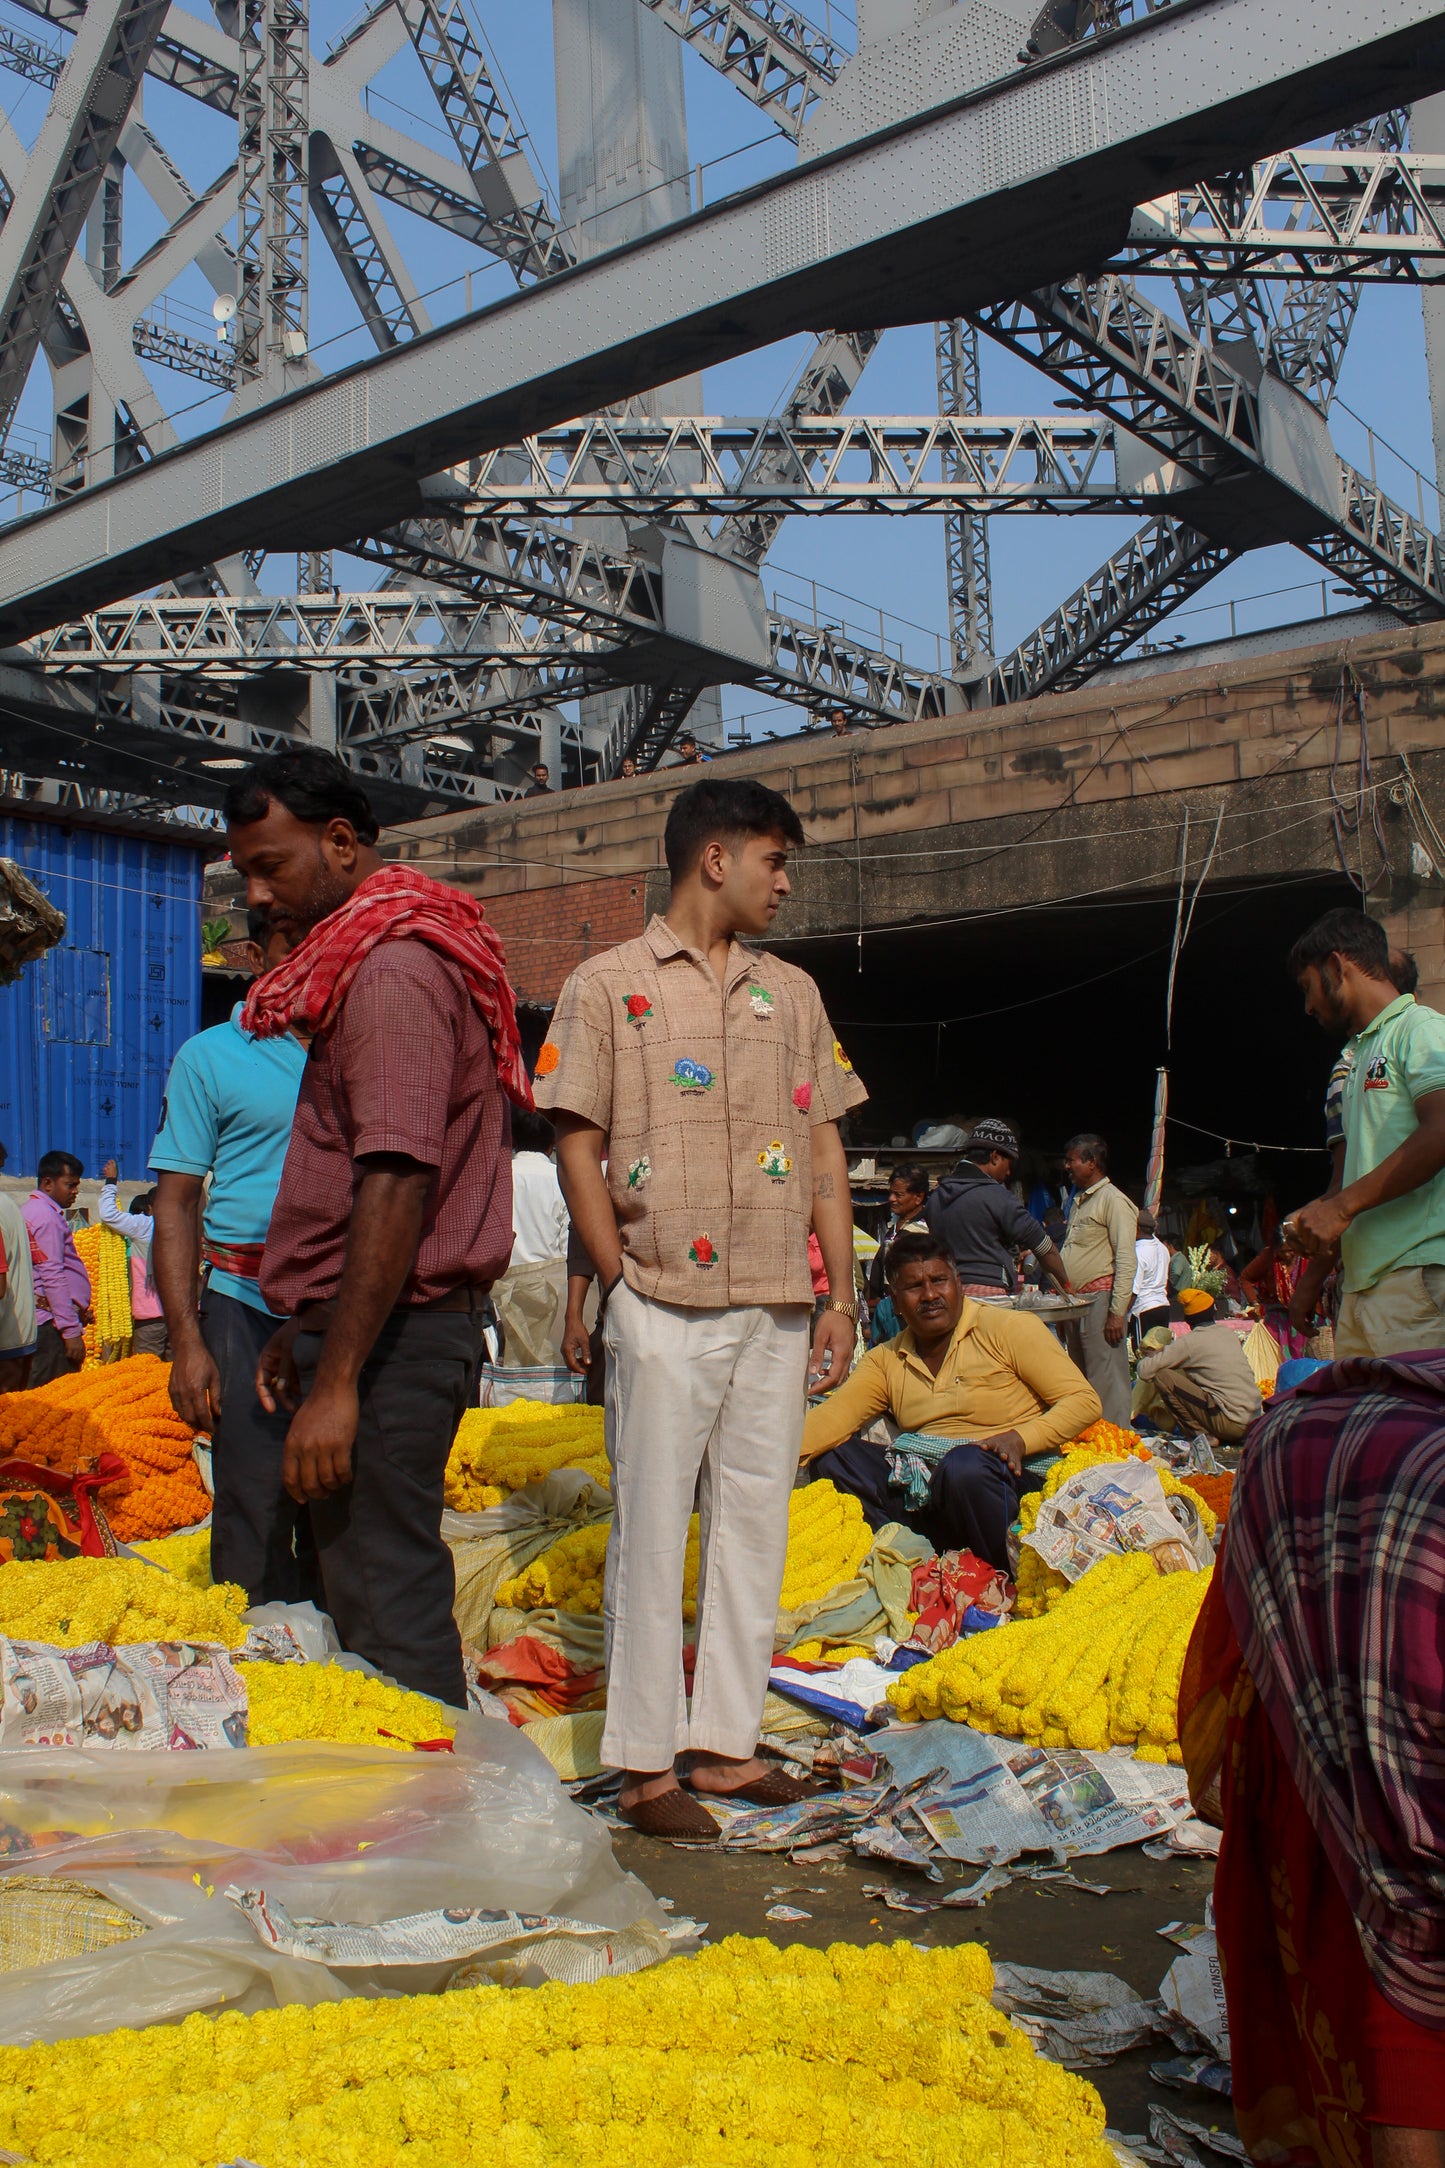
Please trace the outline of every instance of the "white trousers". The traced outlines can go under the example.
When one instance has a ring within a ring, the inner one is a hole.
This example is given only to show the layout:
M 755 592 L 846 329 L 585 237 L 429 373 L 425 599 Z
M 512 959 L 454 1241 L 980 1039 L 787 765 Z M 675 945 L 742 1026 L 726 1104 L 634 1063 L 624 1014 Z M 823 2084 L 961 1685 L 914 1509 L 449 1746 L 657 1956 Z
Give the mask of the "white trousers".
M 811 1320 L 797 1305 L 696 1310 L 645 1299 L 622 1282 L 609 1299 L 603 1332 L 607 1354 L 606 1435 L 615 1510 L 606 1563 L 604 1614 L 608 1700 L 600 1758 L 611 1766 L 658 1773 L 687 1748 L 746 1758 L 757 1745 L 787 1547 L 788 1507 L 801 1441 Z M 701 1555 L 692 1713 L 689 1721 L 682 1666 L 682 1594 L 687 1531 L 697 1491 L 700 1514 Z

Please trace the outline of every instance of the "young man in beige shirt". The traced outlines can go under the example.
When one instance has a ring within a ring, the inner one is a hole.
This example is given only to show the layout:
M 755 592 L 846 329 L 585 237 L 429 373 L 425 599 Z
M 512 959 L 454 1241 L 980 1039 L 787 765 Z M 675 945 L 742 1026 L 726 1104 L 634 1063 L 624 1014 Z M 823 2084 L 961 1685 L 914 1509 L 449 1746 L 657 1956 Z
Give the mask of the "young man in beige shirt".
M 1100 1397 L 1105 1421 L 1127 1428 L 1130 1420 L 1131 1389 L 1126 1334 L 1137 1262 L 1138 1209 L 1108 1178 L 1108 1147 L 1103 1137 L 1085 1132 L 1068 1141 L 1063 1160 L 1074 1189 L 1060 1261 L 1074 1293 L 1090 1298 L 1091 1308 L 1079 1322 L 1084 1372 Z
M 718 1824 L 679 1788 L 675 1756 L 690 1750 L 693 1792 L 781 1804 L 802 1789 L 756 1759 L 812 1346 L 814 1377 L 846 1375 L 854 1342 L 852 1211 L 838 1119 L 865 1096 L 807 974 L 739 941 L 763 937 L 789 890 L 786 856 L 804 837 L 788 800 L 752 781 L 704 779 L 678 794 L 663 839 L 672 885 L 667 909 L 635 940 L 588 959 L 565 984 L 537 1066 L 536 1097 L 557 1119 L 559 1169 L 570 1212 L 606 1294 L 607 1436 L 615 1511 L 604 1588 L 609 1701 L 601 1758 L 624 1772 L 620 1812 L 647 1833 L 707 1840 Z M 688 1521 L 699 1482 L 702 1539 L 692 1711 L 683 1690 L 681 1601 Z M 817 1234 L 835 1296 L 809 1336 L 812 1289 L 806 1254 L 809 1227 Z

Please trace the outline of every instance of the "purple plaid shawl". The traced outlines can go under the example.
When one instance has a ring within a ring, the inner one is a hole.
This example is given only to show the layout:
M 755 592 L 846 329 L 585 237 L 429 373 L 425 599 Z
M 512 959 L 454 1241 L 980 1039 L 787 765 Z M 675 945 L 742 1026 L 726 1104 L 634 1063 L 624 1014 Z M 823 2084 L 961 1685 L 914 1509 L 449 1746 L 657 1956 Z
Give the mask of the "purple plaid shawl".
M 1445 2029 L 1445 1351 L 1339 1361 L 1279 1398 L 1250 1433 L 1232 1499 L 1221 1568 L 1224 1596 L 1242 1651 L 1318 1836 L 1352 1907 L 1373 1977 L 1392 2006 L 1420 2024 Z

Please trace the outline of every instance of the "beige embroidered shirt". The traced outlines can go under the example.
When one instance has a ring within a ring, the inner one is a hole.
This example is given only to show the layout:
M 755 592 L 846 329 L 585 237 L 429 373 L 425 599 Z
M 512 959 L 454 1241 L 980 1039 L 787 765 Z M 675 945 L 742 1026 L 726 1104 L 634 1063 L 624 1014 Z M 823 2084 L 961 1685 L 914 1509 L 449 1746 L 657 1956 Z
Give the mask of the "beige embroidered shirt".
M 624 1276 L 636 1293 L 696 1309 L 755 1304 L 812 1304 L 807 1249 L 812 1207 L 811 1128 L 836 1119 L 867 1097 L 832 1029 L 812 978 L 774 956 L 732 944 L 721 986 L 705 955 L 684 945 L 661 916 L 654 916 L 641 937 L 588 959 L 564 985 L 536 1071 L 536 1103 L 596 1123 L 608 1136 L 607 1181 L 621 1231 Z

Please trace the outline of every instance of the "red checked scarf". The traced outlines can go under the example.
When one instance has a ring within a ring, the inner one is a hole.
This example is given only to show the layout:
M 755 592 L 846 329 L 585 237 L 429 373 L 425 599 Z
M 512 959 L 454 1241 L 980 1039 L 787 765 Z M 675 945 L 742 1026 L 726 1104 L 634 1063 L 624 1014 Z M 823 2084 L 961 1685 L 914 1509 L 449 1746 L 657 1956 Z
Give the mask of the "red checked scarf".
M 366 877 L 343 906 L 320 921 L 283 962 L 254 982 L 243 1007 L 242 1027 L 259 1038 L 278 1036 L 294 1026 L 311 1035 L 325 1031 L 336 1020 L 360 966 L 381 942 L 400 939 L 423 942 L 460 969 L 471 997 L 489 1031 L 501 1089 L 516 1106 L 531 1110 L 533 1101 L 518 1034 L 514 995 L 506 975 L 503 947 L 475 899 L 410 868 L 389 865 Z

